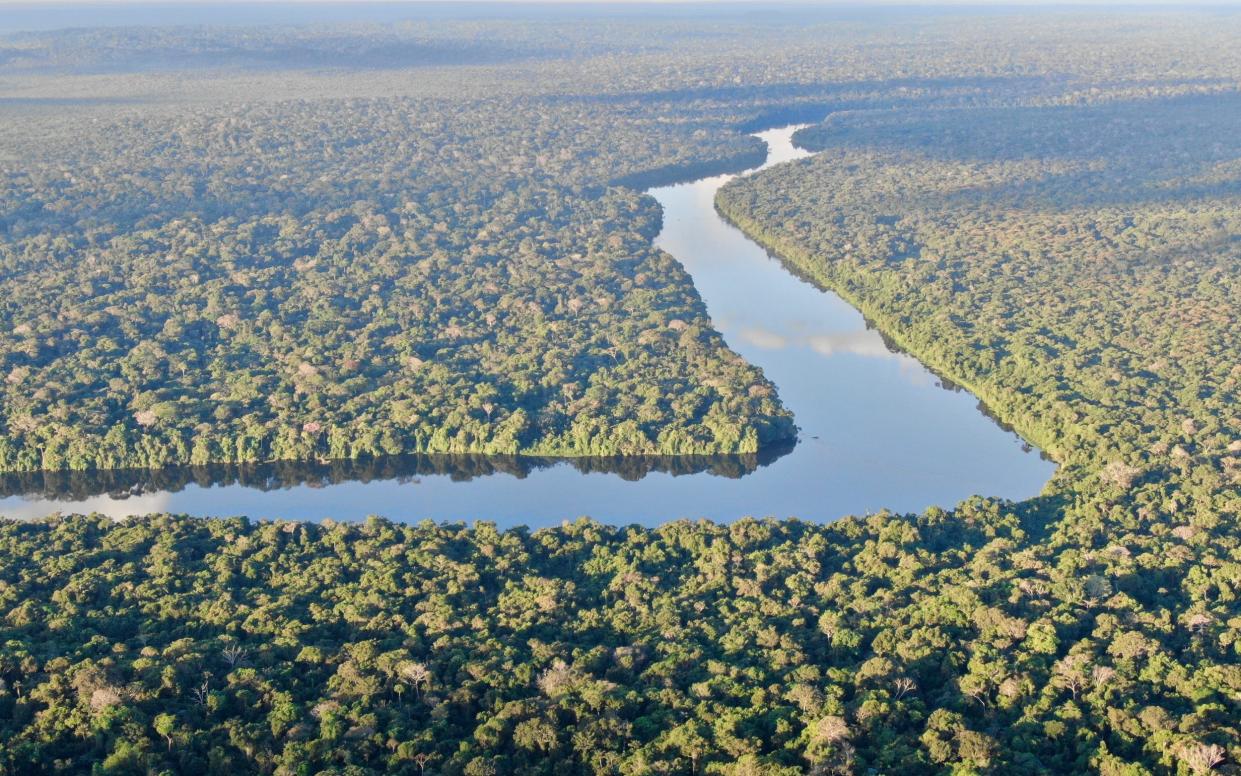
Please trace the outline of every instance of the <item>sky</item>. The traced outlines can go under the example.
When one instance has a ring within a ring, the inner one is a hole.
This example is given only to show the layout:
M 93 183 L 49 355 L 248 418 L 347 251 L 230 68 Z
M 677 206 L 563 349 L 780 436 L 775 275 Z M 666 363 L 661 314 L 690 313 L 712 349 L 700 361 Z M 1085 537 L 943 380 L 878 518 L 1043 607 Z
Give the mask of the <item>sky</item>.
M 150 5 L 210 5 L 227 4 L 250 5 L 258 4 L 405 5 L 483 5 L 497 4 L 516 5 L 529 4 L 552 5 L 647 5 L 655 4 L 678 5 L 690 4 L 711 5 L 764 4 L 755 0 L 71 0 L 0 0 L 0 7 L 44 7 Z M 1167 7 L 1241 6 L 1241 0 L 776 0 L 782 5 L 832 6 L 909 5 L 951 6 L 960 5 L 987 6 L 1155 6 Z
M 493 16 L 498 8 L 509 9 L 504 13 L 521 13 L 518 6 L 525 5 L 555 12 L 556 6 L 575 6 L 584 13 L 590 7 L 634 8 L 678 14 L 677 5 L 685 9 L 760 7 L 766 9 L 778 6 L 831 8 L 954 7 L 1003 10 L 1010 8 L 1158 8 L 1209 8 L 1213 13 L 1241 11 L 1241 0 L 1194 0 L 1188 2 L 1173 0 L 778 0 L 774 2 L 747 0 L 483 0 L 260 0 L 45 0 L 0 0 L 0 35 L 72 27 L 193 25 L 205 24 L 255 24 L 352 21 L 385 21 L 412 16 L 428 19 Z M 220 8 L 227 8 L 227 16 L 222 16 Z

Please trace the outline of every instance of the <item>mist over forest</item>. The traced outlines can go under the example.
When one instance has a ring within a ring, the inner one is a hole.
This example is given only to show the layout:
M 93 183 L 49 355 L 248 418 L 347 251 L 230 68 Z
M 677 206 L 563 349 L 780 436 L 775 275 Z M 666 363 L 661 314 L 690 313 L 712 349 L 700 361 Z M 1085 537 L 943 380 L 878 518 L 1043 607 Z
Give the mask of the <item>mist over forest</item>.
M 0 773 L 162 774 L 1180 774 L 1241 773 L 1241 135 L 1241 12 L 1232 7 L 845 7 L 790 4 L 266 4 L 0 6 Z M 476 499 L 498 483 L 493 507 L 514 519 L 443 517 L 427 494 Z M 848 488 L 867 489 L 856 514 L 789 514 L 784 504 L 826 505 Z M 960 471 L 987 483 L 948 503 L 929 495 Z M 718 493 L 745 493 L 748 517 L 721 505 Z M 659 519 L 607 520 L 612 503 Z M 345 502 L 377 517 L 352 521 L 330 511 Z M 225 494 L 255 509 L 220 509 Z

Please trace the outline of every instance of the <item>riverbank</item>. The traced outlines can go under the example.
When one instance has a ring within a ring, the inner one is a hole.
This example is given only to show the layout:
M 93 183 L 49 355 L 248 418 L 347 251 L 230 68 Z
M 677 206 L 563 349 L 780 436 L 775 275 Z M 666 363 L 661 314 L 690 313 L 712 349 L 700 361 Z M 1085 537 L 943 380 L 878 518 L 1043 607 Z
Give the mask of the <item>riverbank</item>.
M 1002 398 L 998 391 L 976 379 L 962 373 L 936 354 L 922 348 L 908 336 L 897 315 L 875 304 L 865 294 L 860 276 L 850 276 L 830 270 L 810 252 L 790 241 L 779 239 L 757 221 L 728 206 L 717 196 L 716 207 L 721 217 L 768 251 L 772 258 L 782 263 L 790 272 L 825 291 L 837 295 L 862 314 L 894 347 L 916 359 L 934 373 L 978 398 L 985 411 L 1060 464 L 1065 464 L 1063 451 L 1057 448 L 1055 439 L 1043 429 L 1029 423 L 1028 418 L 1007 415 L 996 409 Z M 1062 476 L 1066 473 L 1058 470 L 1057 475 Z
M 0 500 L 0 513 L 36 516 L 56 511 L 98 511 L 119 516 L 156 511 L 314 520 L 326 517 L 358 521 L 373 513 L 401 520 L 494 520 L 502 526 L 553 525 L 585 514 L 606 522 L 657 525 L 683 516 L 728 521 L 752 514 L 828 522 L 845 515 L 889 509 L 909 513 L 933 504 L 948 508 L 977 493 L 1016 500 L 1038 495 L 1055 468 L 980 411 L 975 396 L 939 387 L 941 382 L 915 359 L 892 348 L 854 307 L 796 277 L 716 212 L 715 194 L 733 175 L 712 175 L 648 191 L 661 212 L 654 243 L 687 271 L 699 304 L 725 344 L 748 364 L 757 365 L 802 428 L 796 446 L 760 445 L 758 454 L 689 457 L 616 459 L 499 455 L 490 466 L 486 456 L 432 456 L 391 459 L 363 457 L 360 463 L 278 464 L 129 471 L 122 477 L 9 477 L 13 485 L 32 488 Z M 767 147 L 761 168 L 801 155 L 790 143 L 796 125 L 760 133 Z

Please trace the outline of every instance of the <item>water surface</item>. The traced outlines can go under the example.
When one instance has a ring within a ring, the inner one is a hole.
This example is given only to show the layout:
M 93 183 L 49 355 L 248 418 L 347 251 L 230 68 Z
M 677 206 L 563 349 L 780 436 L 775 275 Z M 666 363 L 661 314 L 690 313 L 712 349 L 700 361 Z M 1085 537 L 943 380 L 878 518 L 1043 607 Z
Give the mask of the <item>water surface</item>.
M 974 494 L 1019 499 L 1037 495 L 1055 467 L 988 416 L 968 392 L 947 388 L 918 361 L 893 349 L 848 303 L 791 275 L 763 249 L 719 217 L 714 208 L 715 191 L 735 176 L 725 175 L 649 190 L 664 208 L 664 225 L 655 243 L 679 259 L 690 273 L 725 341 L 771 378 L 800 428 L 798 444 L 750 456 L 561 460 L 542 458 L 466 456 L 413 456 L 381 461 L 310 465 L 187 468 L 162 472 L 46 473 L 0 477 L 0 504 L 0 514 L 29 518 L 57 511 L 96 511 L 116 516 L 157 511 L 295 519 L 360 519 L 372 513 L 399 520 L 492 520 L 501 525 L 552 525 L 584 515 L 612 523 L 656 524 L 681 517 L 704 517 L 724 521 L 748 515 L 825 520 L 880 510 L 919 511 L 931 505 L 949 507 Z M 766 167 L 808 155 L 791 145 L 792 126 L 758 134 L 770 147 Z

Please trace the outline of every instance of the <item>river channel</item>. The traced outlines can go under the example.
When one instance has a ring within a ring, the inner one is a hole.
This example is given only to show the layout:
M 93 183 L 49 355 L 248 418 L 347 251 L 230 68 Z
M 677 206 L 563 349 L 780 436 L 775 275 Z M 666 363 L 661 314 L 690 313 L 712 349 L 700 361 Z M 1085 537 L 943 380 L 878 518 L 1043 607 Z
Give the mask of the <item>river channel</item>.
M 663 206 L 664 222 L 655 244 L 678 258 L 690 273 L 716 327 L 732 348 L 766 372 L 800 428 L 798 444 L 752 456 L 581 460 L 468 456 L 423 456 L 367 462 L 171 470 L 158 472 L 46 473 L 0 477 L 0 515 L 32 518 L 55 512 L 99 512 L 114 516 L 161 511 L 214 516 L 243 515 L 260 518 L 357 520 L 373 514 L 404 521 L 492 520 L 502 527 L 554 525 L 584 515 L 609 523 L 653 525 L 683 517 L 729 521 L 749 514 L 823 521 L 880 510 L 918 511 L 932 505 L 949 507 L 974 494 L 1020 499 L 1038 494 L 1055 469 L 1053 464 L 993 420 L 970 393 L 947 386 L 912 357 L 896 351 L 846 302 L 791 275 L 767 252 L 720 218 L 713 205 L 716 191 L 735 176 L 722 175 L 648 191 Z M 793 126 L 759 133 L 770 149 L 762 169 L 808 155 L 792 145 Z

